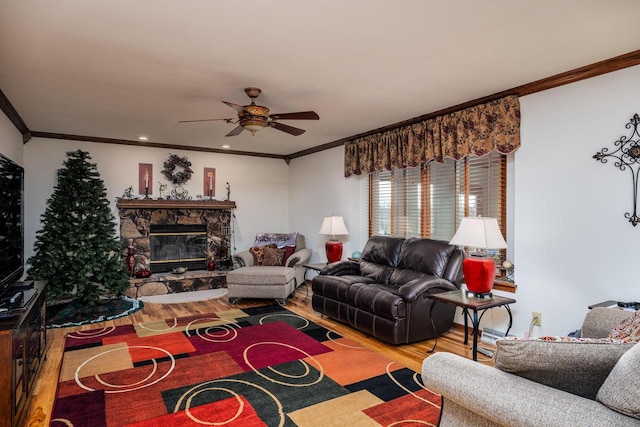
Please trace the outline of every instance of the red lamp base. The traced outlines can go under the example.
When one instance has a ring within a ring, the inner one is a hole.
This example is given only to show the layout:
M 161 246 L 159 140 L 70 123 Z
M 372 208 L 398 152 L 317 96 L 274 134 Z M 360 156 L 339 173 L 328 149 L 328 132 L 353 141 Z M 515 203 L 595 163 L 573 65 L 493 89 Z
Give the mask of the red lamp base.
M 468 291 L 478 295 L 490 293 L 496 276 L 496 265 L 494 260 L 490 258 L 466 257 L 463 262 L 463 268 L 464 278 Z
M 342 257 L 343 247 L 342 242 L 335 240 L 328 240 L 325 245 L 326 253 L 328 262 L 331 263 L 335 262 L 340 261 Z

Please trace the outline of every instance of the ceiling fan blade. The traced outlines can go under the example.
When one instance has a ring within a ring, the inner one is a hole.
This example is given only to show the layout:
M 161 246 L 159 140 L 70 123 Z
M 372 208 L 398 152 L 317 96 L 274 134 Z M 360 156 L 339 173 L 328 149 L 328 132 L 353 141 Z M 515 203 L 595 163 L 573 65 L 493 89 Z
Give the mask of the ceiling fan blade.
M 277 122 L 272 122 L 268 125 L 275 128 L 279 130 L 290 134 L 296 136 L 300 135 L 306 132 L 304 129 L 302 129 L 290 126 Z
M 230 107 L 234 109 L 239 112 L 243 112 L 245 107 L 238 104 L 237 104 L 225 101 L 221 101 Z
M 239 135 L 244 129 L 242 126 L 238 126 L 235 128 L 226 135 L 225 135 L 226 137 L 235 136 Z
M 201 122 L 216 121 L 224 121 L 228 123 L 232 122 L 235 119 L 225 118 L 220 118 L 218 119 L 209 119 L 189 120 L 181 120 L 177 122 L 182 123 Z
M 313 111 L 305 111 L 303 112 L 286 113 L 278 114 L 271 114 L 270 117 L 274 120 L 319 120 L 318 114 Z

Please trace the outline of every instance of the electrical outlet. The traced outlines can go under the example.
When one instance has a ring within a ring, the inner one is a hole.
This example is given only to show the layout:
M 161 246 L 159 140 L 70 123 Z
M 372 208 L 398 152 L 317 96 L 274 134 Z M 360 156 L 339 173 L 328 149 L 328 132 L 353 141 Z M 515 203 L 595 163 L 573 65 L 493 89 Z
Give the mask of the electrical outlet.
M 541 327 L 542 325 L 542 317 L 540 312 L 532 312 L 532 325 Z

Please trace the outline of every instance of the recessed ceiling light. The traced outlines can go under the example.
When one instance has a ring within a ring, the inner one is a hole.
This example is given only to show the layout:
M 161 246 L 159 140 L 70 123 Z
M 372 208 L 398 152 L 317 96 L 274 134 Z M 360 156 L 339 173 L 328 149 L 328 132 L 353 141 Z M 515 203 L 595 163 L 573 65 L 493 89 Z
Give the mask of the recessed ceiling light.
M 138 139 L 142 141 L 147 141 L 148 139 L 148 137 L 146 136 L 138 136 Z
M 224 149 L 229 149 L 230 147 L 230 145 L 228 144 L 223 144 L 222 147 Z

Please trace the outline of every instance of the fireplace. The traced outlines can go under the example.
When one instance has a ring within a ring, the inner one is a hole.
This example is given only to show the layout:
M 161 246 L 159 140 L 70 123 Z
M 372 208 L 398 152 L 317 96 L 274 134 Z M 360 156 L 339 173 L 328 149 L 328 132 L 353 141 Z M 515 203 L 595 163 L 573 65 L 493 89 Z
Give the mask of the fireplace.
M 223 270 L 231 267 L 231 225 L 232 211 L 235 207 L 235 202 L 228 201 L 140 199 L 119 199 L 117 203 L 120 219 L 120 233 L 123 244 L 122 248 L 123 260 L 128 251 L 128 245 L 134 246 L 135 270 L 148 269 L 154 272 L 171 272 L 175 268 L 184 267 L 189 271 L 206 270 L 207 258 L 205 253 L 210 254 L 215 261 L 216 268 Z
M 152 273 L 172 271 L 177 268 L 184 267 L 190 270 L 195 270 L 202 269 L 207 259 L 205 255 L 207 251 L 207 225 L 203 224 L 194 225 L 168 224 L 156 225 L 151 223 L 149 232 L 150 244 L 150 265 Z

